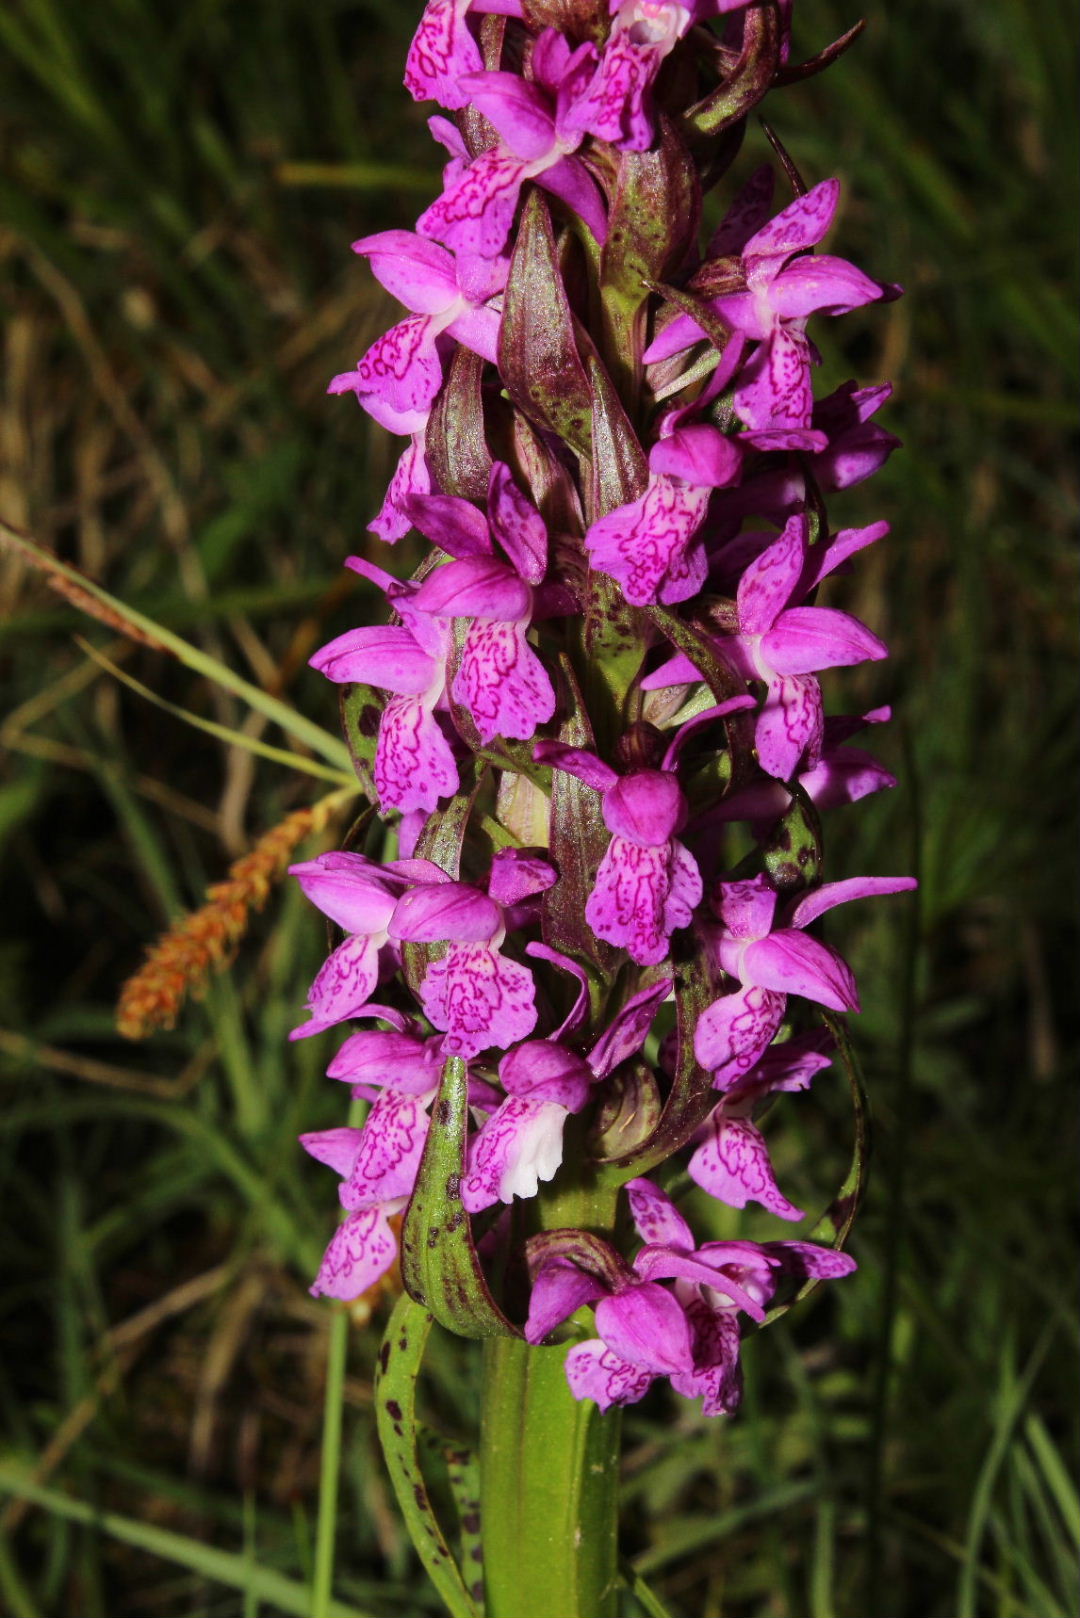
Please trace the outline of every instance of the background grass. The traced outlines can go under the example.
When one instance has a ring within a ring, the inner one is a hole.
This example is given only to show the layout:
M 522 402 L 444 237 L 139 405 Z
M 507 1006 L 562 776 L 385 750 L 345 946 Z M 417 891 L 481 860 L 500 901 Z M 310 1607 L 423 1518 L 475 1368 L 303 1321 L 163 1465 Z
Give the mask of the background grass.
M 1074 1108 L 1075 706 L 1075 161 L 1073 9 L 1059 0 L 928 1 L 917 8 L 876 7 L 861 45 L 827 76 L 773 99 L 767 114 L 811 181 L 839 172 L 847 200 L 831 246 L 909 290 L 902 302 L 822 334 L 829 380 L 897 378 L 889 422 L 908 447 L 836 512 L 845 523 L 888 515 L 894 536 L 859 564 L 847 602 L 892 643 L 893 663 L 834 689 L 835 705 L 891 700 L 902 718 L 880 745 L 904 787 L 831 821 L 833 873 L 919 869 L 919 908 L 866 906 L 834 934 L 859 967 L 867 1009 L 857 1024 L 876 1118 L 875 1179 L 855 1243 L 861 1273 L 748 1345 L 746 1413 L 718 1424 L 660 1396 L 628 1415 L 625 1547 L 676 1613 L 729 1618 L 1069 1618 L 1076 1614 Z M 322 947 L 318 920 L 288 887 L 253 928 L 234 967 L 171 1033 L 132 1048 L 113 1033 L 115 994 L 150 939 L 262 832 L 316 793 L 313 783 L 165 718 L 100 671 L 72 640 L 86 626 L 13 557 L 0 558 L 0 655 L 9 699 L 0 785 L 0 1062 L 4 1207 L 0 1605 L 21 1615 L 232 1615 L 310 1610 L 330 1311 L 304 1290 L 334 1214 L 334 1186 L 295 1146 L 296 1133 L 342 1120 L 321 1042 L 284 1043 Z M 409 224 L 437 183 L 437 154 L 399 76 L 416 8 L 338 0 L 200 0 L 176 10 L 136 0 L 14 0 L 0 12 L 0 245 L 5 351 L 0 393 L 0 510 L 116 593 L 333 729 L 333 695 L 304 659 L 364 609 L 340 565 L 377 506 L 395 446 L 324 386 L 388 323 L 392 306 L 346 248 L 362 232 Z M 372 1618 L 435 1610 L 395 1518 L 374 1446 L 370 1376 L 378 1325 L 354 1332 L 347 1361 L 336 1598 Z M 787 1100 L 776 1136 L 784 1186 L 816 1208 L 840 1176 L 849 1127 L 839 1083 Z M 236 702 L 157 654 L 93 629 L 88 635 L 171 701 L 278 742 Z M 475 1419 L 470 1349 L 442 1338 L 425 1395 L 432 1416 L 459 1433 Z M 797 39 L 807 55 L 852 20 L 833 0 L 802 0 Z

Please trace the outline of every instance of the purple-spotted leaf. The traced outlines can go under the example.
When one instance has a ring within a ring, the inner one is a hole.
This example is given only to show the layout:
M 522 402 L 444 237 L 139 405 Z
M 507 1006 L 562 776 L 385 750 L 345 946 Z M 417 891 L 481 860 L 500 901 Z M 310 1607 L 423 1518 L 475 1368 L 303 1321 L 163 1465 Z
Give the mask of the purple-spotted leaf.
M 444 1065 L 416 1185 L 406 1211 L 401 1234 L 401 1267 L 404 1284 L 410 1295 L 447 1328 L 464 1337 L 520 1336 L 520 1331 L 507 1320 L 493 1298 L 475 1252 L 469 1220 L 461 1199 L 468 1114 L 468 1069 L 464 1060 L 451 1056 Z
M 550 215 L 542 194 L 534 187 L 524 205 L 504 297 L 499 344 L 499 369 L 511 398 L 526 415 L 561 438 L 583 457 L 591 455 L 591 393 L 574 334 L 572 317 L 562 277 Z
M 416 1384 L 433 1317 L 406 1294 L 400 1298 L 388 1323 L 378 1358 L 374 1386 L 374 1400 L 379 1438 L 390 1479 L 413 1543 L 427 1572 L 453 1618 L 479 1618 L 480 1611 L 469 1592 L 432 1505 L 421 1465 L 415 1404 Z

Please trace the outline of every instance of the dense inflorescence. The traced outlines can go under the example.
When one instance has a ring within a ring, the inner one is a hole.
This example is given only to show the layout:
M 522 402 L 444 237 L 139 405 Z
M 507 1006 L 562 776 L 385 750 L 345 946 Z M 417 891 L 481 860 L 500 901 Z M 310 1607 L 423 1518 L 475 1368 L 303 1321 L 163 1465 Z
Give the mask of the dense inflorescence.
M 673 1166 L 734 1209 L 753 1201 L 787 1222 L 804 1217 L 779 1188 L 756 1116 L 776 1092 L 806 1089 L 832 1057 L 836 1013 L 859 1010 L 852 971 L 813 926 L 835 904 L 914 886 L 903 876 L 823 881 L 820 813 L 895 784 L 851 736 L 888 712 L 825 718 L 819 673 L 886 657 L 884 643 L 847 612 L 816 604 L 820 584 L 886 533 L 886 524 L 831 530 L 824 499 L 872 475 L 897 443 L 874 419 L 890 388 L 849 383 L 815 401 L 809 319 L 892 299 L 900 290 L 819 249 L 839 204 L 836 179 L 807 186 L 778 147 L 787 202 L 775 202 L 773 166 L 749 170 L 703 226 L 703 200 L 736 171 L 748 114 L 769 89 L 826 66 L 847 38 L 808 63 L 789 62 L 790 4 L 710 0 L 430 0 L 408 56 L 405 86 L 446 110 L 430 126 L 449 154 L 441 193 L 411 231 L 387 230 L 353 244 L 409 313 L 331 384 L 408 442 L 372 530 L 389 544 L 418 529 L 433 549 L 408 581 L 358 557 L 348 563 L 384 593 L 392 621 L 347 631 L 311 661 L 343 689 L 347 737 L 377 812 L 360 823 L 350 848 L 293 867 L 307 895 L 344 935 L 313 983 L 300 1037 L 359 1020 L 328 1070 L 371 1104 L 365 1124 L 304 1136 L 306 1149 L 339 1173 L 346 1216 L 331 1240 L 312 1291 L 348 1300 L 365 1293 L 398 1258 L 390 1217 L 405 1209 L 401 1259 L 406 1286 L 448 1324 L 473 1336 L 501 1330 L 545 1342 L 587 1304 L 596 1330 L 567 1353 L 571 1391 L 604 1407 L 638 1399 L 659 1375 L 718 1414 L 738 1404 L 740 1319 L 759 1321 L 787 1279 L 843 1276 L 855 1266 L 841 1248 L 803 1240 L 699 1242 L 667 1192 Z M 611 1216 L 603 1233 L 566 1222 L 574 1198 L 608 1193 Z

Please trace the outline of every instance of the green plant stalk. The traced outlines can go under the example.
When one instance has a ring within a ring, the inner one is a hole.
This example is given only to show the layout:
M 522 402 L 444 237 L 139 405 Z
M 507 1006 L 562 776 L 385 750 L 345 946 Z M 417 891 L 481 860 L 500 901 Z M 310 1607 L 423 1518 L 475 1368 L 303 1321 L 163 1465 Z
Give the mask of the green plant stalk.
M 540 1613 L 566 1618 L 614 1618 L 619 1578 L 617 1544 L 621 1411 L 615 1408 L 603 1415 L 592 1401 L 579 1401 L 571 1395 L 563 1368 L 568 1346 L 535 1347 L 515 1338 L 489 1338 L 484 1345 L 480 1470 L 486 1618 L 537 1618 Z M 616 1193 L 595 1191 L 580 1183 L 541 1198 L 541 1220 L 547 1229 L 576 1223 L 585 1228 L 612 1230 Z
M 480 1456 L 481 1501 L 487 1618 L 535 1618 L 543 1612 L 563 1618 L 614 1618 L 617 1581 L 617 1513 L 620 1422 L 618 1409 L 602 1415 L 592 1402 L 573 1399 L 563 1371 L 567 1347 L 538 1348 L 516 1339 L 500 1338 L 485 1342 L 483 1413 Z

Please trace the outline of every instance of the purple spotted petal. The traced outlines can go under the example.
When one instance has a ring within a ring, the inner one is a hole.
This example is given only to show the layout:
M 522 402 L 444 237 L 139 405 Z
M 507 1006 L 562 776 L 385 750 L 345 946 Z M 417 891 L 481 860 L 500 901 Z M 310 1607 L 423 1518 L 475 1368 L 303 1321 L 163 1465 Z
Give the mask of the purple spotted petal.
M 422 1099 L 387 1088 L 374 1102 L 363 1129 L 361 1142 L 347 1178 L 340 1190 L 340 1200 L 346 1209 L 354 1210 L 412 1196 L 429 1127 L 427 1108 Z
M 397 1244 L 383 1207 L 373 1207 L 352 1214 L 339 1225 L 327 1248 L 310 1292 L 314 1296 L 328 1296 L 344 1301 L 352 1301 L 359 1297 L 393 1267 L 397 1254 Z
M 566 1356 L 565 1367 L 568 1384 L 572 1395 L 578 1400 L 593 1399 L 603 1412 L 612 1407 L 638 1402 L 648 1391 L 654 1379 L 654 1375 L 622 1359 L 598 1339 L 592 1339 L 574 1346 Z
M 768 217 L 775 185 L 774 172 L 770 165 L 765 164 L 756 169 L 730 206 L 721 223 L 710 240 L 707 253 L 708 258 L 724 257 L 741 253 L 752 235 L 763 227 Z
M 543 581 L 547 569 L 548 537 L 546 525 L 536 508 L 516 484 L 508 466 L 501 462 L 494 462 L 489 480 L 488 511 L 490 526 L 520 577 L 534 587 Z
M 427 412 L 442 383 L 442 363 L 437 351 L 435 340 L 439 329 L 428 315 L 413 315 L 392 328 L 371 346 L 358 364 L 356 372 L 356 390 L 366 407 L 368 394 L 377 396 L 398 412 Z
M 742 1379 L 739 1361 L 740 1337 L 738 1322 L 732 1313 L 711 1308 L 700 1298 L 691 1298 L 684 1305 L 693 1336 L 695 1369 L 686 1373 L 676 1373 L 671 1380 L 676 1391 L 689 1398 L 702 1397 L 704 1416 L 734 1413 L 742 1400 Z
M 424 433 L 420 432 L 412 437 L 408 446 L 399 459 L 379 513 L 368 525 L 369 530 L 375 533 L 387 543 L 393 543 L 409 532 L 412 522 L 403 504 L 410 496 L 430 493 L 431 481 L 424 445 Z
M 744 947 L 742 955 L 742 969 L 745 980 L 778 993 L 797 994 L 837 1011 L 856 1011 L 860 1010 L 856 985 L 850 969 L 837 953 L 817 939 L 795 929 L 783 929 Z
M 694 1035 L 696 1057 L 702 1066 L 714 1072 L 718 1087 L 726 1087 L 755 1065 L 774 1037 L 780 1025 L 786 1003 L 785 995 L 755 986 L 747 986 L 712 1003 L 698 1019 Z
M 608 41 L 587 94 L 577 101 L 571 113 L 571 121 L 578 127 L 623 149 L 644 152 L 654 138 L 651 111 L 648 104 L 649 93 L 667 49 L 634 41 L 628 29 L 613 32 Z
M 692 1369 L 693 1357 L 689 1328 L 683 1309 L 671 1293 L 655 1282 L 644 1281 L 613 1296 L 601 1298 L 595 1309 L 597 1330 L 602 1339 L 613 1352 L 630 1363 L 655 1374 Z
M 777 676 L 769 680 L 766 700 L 755 725 L 755 746 L 762 769 L 777 780 L 791 780 L 805 753 L 813 764 L 820 752 L 823 734 L 823 709 L 819 682 L 811 676 Z
M 822 239 L 832 222 L 839 198 L 839 180 L 828 179 L 812 187 L 804 196 L 796 199 L 765 225 L 758 229 L 745 243 L 742 254 L 747 258 L 786 255 L 814 246 Z
M 813 402 L 810 374 L 811 356 L 808 340 L 802 332 L 779 326 L 758 348 L 739 374 L 734 395 L 735 409 L 745 425 L 753 429 L 770 429 L 778 427 L 809 427 Z
M 761 637 L 761 652 L 772 667 L 781 675 L 802 675 L 833 667 L 854 665 L 869 660 L 880 660 L 888 657 L 888 649 L 883 642 L 854 617 L 835 608 L 797 607 L 781 613 L 771 629 Z
M 752 939 L 764 937 L 772 927 L 778 896 L 765 874 L 761 873 L 753 878 L 721 883 L 715 901 L 716 913 L 730 936 L 739 939 Z
M 627 1182 L 626 1189 L 635 1226 L 643 1242 L 693 1250 L 695 1243 L 690 1227 L 665 1192 L 648 1179 L 640 1177 Z
M 511 227 L 527 165 L 507 151 L 495 148 L 481 154 L 420 217 L 417 227 L 421 234 L 443 243 L 457 253 L 471 253 L 493 259 L 502 251 Z
M 692 858 L 678 859 L 674 850 L 682 846 L 671 842 L 656 848 L 648 848 L 616 836 L 605 853 L 586 907 L 586 919 L 597 937 L 624 948 L 639 965 L 659 964 L 667 954 L 670 934 L 676 927 L 687 925 L 702 894 L 700 877 Z
M 556 1102 L 510 1096 L 491 1116 L 471 1143 L 467 1172 L 462 1181 L 461 1197 L 466 1211 L 477 1212 L 499 1201 L 509 1203 L 516 1197 L 529 1198 L 536 1196 L 539 1182 L 551 1181 L 562 1162 L 564 1127 L 568 1112 Z
M 558 1325 L 583 1306 L 594 1302 L 605 1295 L 606 1288 L 598 1278 L 566 1260 L 554 1259 L 544 1264 L 533 1281 L 528 1316 L 523 1332 L 528 1342 L 537 1344 L 552 1333 Z
M 478 46 L 469 32 L 466 21 L 470 0 L 429 0 L 408 52 L 404 84 L 416 101 L 433 99 L 452 111 L 467 105 L 469 92 L 461 84 L 462 75 L 482 70 L 483 62 Z
M 748 1119 L 723 1117 L 722 1109 L 716 1109 L 709 1123 L 706 1138 L 693 1154 L 687 1167 L 691 1178 L 714 1197 L 730 1206 L 741 1209 L 751 1200 L 758 1201 L 769 1211 L 785 1219 L 796 1220 L 803 1218 L 802 1212 L 784 1197 L 777 1186 L 764 1140 L 760 1132 Z
M 627 600 L 636 606 L 658 601 L 669 604 L 681 601 L 699 592 L 705 581 L 707 566 L 703 545 L 694 541 L 707 513 L 709 490 L 697 488 L 661 475 L 653 477 L 645 494 L 637 500 L 615 510 L 592 525 L 584 539 L 596 568 L 619 580 Z
M 450 1056 L 472 1057 L 491 1047 L 506 1048 L 530 1036 L 537 1022 L 533 977 L 524 967 L 479 944 L 454 944 L 443 958 L 432 962 L 419 991 L 423 1009 L 434 1026 L 445 1032 L 444 1051 Z
M 824 1279 L 841 1278 L 855 1271 L 857 1267 L 855 1260 L 845 1252 L 811 1243 L 798 1241 L 778 1241 L 764 1244 L 766 1252 L 779 1259 L 781 1268 L 785 1273 Z
M 349 938 L 331 954 L 317 975 L 309 991 L 306 1007 L 312 1014 L 309 1022 L 293 1030 L 289 1037 L 294 1040 L 320 1033 L 358 1012 L 374 992 L 378 979 L 378 943 L 370 937 L 356 936 Z
M 430 812 L 436 808 L 440 799 L 454 795 L 459 785 L 458 769 L 451 748 L 433 714 L 420 698 L 413 697 L 394 697 L 387 703 L 381 716 L 374 766 L 374 779 L 381 809 L 395 808 L 405 813 L 418 809 Z
M 498 851 L 493 858 L 487 884 L 488 895 L 498 903 L 505 906 L 516 905 L 551 888 L 558 881 L 558 874 L 551 862 L 537 854 L 518 848 L 506 848 Z
M 527 641 L 524 624 L 481 620 L 473 624 L 466 637 L 461 662 L 452 687 L 454 698 L 469 710 L 483 744 L 500 735 L 508 739 L 529 740 L 538 726 L 554 715 L 556 700 L 551 681 L 539 658 Z
M 650 1245 L 642 1249 L 634 1260 L 634 1268 L 646 1280 L 677 1278 L 708 1286 L 712 1291 L 723 1296 L 734 1307 L 743 1310 L 758 1322 L 765 1317 L 759 1289 L 748 1286 L 749 1277 L 744 1274 L 730 1275 L 721 1253 L 712 1251 L 722 1245 L 705 1243 L 700 1249 L 691 1252 L 665 1245 Z M 753 1244 L 722 1244 L 724 1248 Z
M 806 549 L 806 519 L 802 516 L 795 516 L 789 520 L 779 538 L 758 555 L 746 568 L 739 583 L 737 597 L 740 632 L 750 635 L 762 635 L 770 629 L 790 599 L 803 574 Z

